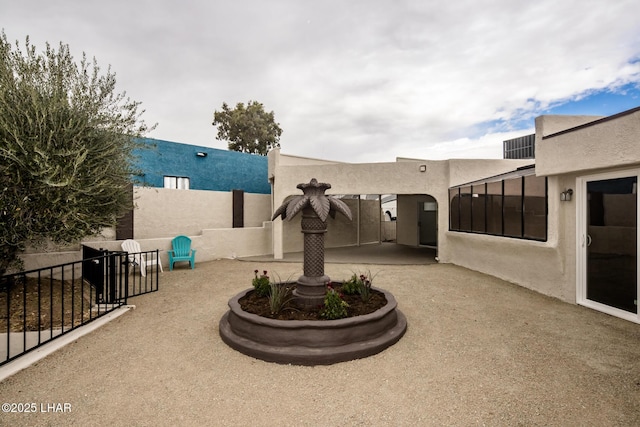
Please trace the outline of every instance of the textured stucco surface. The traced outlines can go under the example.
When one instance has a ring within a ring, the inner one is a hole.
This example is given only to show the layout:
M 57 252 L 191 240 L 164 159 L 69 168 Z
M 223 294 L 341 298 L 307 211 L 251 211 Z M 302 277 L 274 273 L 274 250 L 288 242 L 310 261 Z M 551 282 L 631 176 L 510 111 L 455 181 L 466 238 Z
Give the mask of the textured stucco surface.
M 409 195 L 431 195 L 438 204 L 438 235 L 439 249 L 446 259 L 448 249 L 444 233 L 448 228 L 448 187 L 514 170 L 521 166 L 530 164 L 532 160 L 476 160 L 462 159 L 438 161 L 407 159 L 401 159 L 397 162 L 383 163 L 354 164 L 311 161 L 281 154 L 279 150 L 272 150 L 269 154 L 269 176 L 274 178 L 273 199 L 277 207 L 288 196 L 295 193 L 296 185 L 314 178 L 321 182 L 328 182 L 333 186 L 326 194 L 386 194 Z M 291 226 L 276 220 L 274 224 L 273 253 L 280 258 L 283 253 L 295 249 L 291 245 Z M 409 221 L 399 221 L 396 230 L 399 243 L 415 245 L 417 241 L 418 232 L 417 223 Z M 425 170 L 421 171 L 422 165 Z
M 567 132 L 549 136 L 549 127 L 556 132 L 560 130 L 554 121 L 559 120 L 554 116 L 541 116 L 536 119 L 536 175 L 551 175 L 592 171 L 600 169 L 627 167 L 640 164 L 640 110 L 633 113 L 602 121 Z M 599 118 L 594 117 L 591 121 Z M 568 126 L 563 129 L 571 128 Z
M 427 195 L 434 198 L 438 206 L 438 256 L 441 262 L 453 263 L 495 276 L 575 304 L 578 285 L 580 239 L 587 230 L 577 230 L 577 217 L 581 212 L 578 182 L 585 175 L 616 170 L 627 170 L 635 174 L 640 166 L 640 109 L 635 109 L 607 118 L 596 116 L 541 116 L 536 119 L 536 176 L 548 176 L 548 205 L 547 238 L 545 242 L 531 241 L 469 233 L 449 232 L 449 211 L 448 188 L 514 170 L 521 166 L 532 164 L 532 160 L 488 160 L 462 159 L 439 161 L 400 159 L 395 163 L 363 164 L 333 164 L 296 166 L 295 160 L 276 152 L 270 154 L 276 161 L 270 163 L 270 174 L 275 175 L 274 199 L 283 198 L 287 187 L 308 176 L 331 182 L 337 193 L 356 194 L 398 194 L 397 242 L 413 246 L 418 245 L 418 228 L 414 203 Z M 279 258 L 283 247 L 281 240 L 287 238 L 288 230 L 274 223 L 273 253 Z M 619 238 L 619 246 L 628 252 L 635 249 L 632 235 L 625 239 Z M 574 192 L 573 201 L 560 202 L 559 194 L 569 189 Z M 287 158 L 286 166 L 280 166 L 277 158 Z
M 142 138 L 147 149 L 140 149 L 136 151 L 137 157 L 136 166 L 144 175 L 137 177 L 144 185 L 163 188 L 163 176 L 190 177 L 190 189 L 218 191 L 244 190 L 245 192 L 266 194 L 270 194 L 270 187 L 267 176 L 268 164 L 266 156 L 255 155 L 233 151 L 216 149 L 209 147 L 198 146 L 148 138 Z M 196 156 L 198 152 L 205 153 L 206 157 Z
M 222 228 L 232 228 L 233 222 L 232 192 L 193 190 L 183 190 L 145 187 L 135 187 L 134 200 L 136 206 L 134 213 L 134 238 L 139 239 L 166 237 L 172 237 L 179 234 L 192 235 L 199 235 L 203 229 Z M 260 227 L 264 221 L 270 221 L 271 197 L 267 194 L 244 193 L 244 227 Z

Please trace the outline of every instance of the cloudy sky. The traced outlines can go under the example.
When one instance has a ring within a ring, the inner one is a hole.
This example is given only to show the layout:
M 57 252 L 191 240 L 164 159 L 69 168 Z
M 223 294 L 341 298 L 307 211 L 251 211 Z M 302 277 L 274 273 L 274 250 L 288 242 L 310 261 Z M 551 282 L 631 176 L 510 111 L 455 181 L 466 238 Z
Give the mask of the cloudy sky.
M 267 111 L 273 111 L 284 132 L 280 140 L 283 153 L 351 162 L 394 161 L 396 157 L 436 159 L 453 158 L 501 158 L 503 140 L 532 133 L 534 116 L 551 113 L 609 115 L 640 105 L 640 1 L 636 0 L 459 0 L 437 1 L 415 0 L 179 0 L 57 0 L 0 0 L 0 24 L 10 41 L 23 41 L 27 35 L 40 51 L 46 44 L 66 43 L 78 60 L 84 52 L 117 74 L 118 90 L 143 104 L 145 122 L 159 124 L 149 137 L 225 149 L 227 143 L 216 140 L 216 128 L 211 124 L 214 111 L 223 105 L 255 100 L 263 103 Z

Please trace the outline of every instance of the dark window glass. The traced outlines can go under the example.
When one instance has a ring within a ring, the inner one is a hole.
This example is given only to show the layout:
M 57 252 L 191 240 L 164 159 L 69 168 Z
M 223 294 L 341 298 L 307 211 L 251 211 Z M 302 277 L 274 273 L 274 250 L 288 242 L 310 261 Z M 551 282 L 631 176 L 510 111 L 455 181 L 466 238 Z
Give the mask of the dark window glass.
M 486 205 L 487 211 L 487 233 L 492 234 L 502 235 L 502 181 L 487 183 Z
M 537 177 L 532 175 L 524 177 L 525 182 L 524 199 L 524 237 L 529 238 L 546 240 L 546 227 L 547 222 L 546 203 L 546 177 Z
M 485 184 L 481 184 L 472 186 L 472 194 L 471 198 L 472 212 L 472 231 L 479 232 L 486 232 L 485 225 L 486 225 L 485 220 L 486 216 L 485 205 L 486 200 L 485 189 Z
M 504 180 L 504 205 L 503 209 L 504 221 L 504 236 L 522 237 L 522 178 L 516 178 L 514 179 Z
M 471 186 L 460 187 L 460 231 L 471 231 Z
M 546 241 L 547 237 L 547 178 L 530 175 L 505 180 L 449 189 L 450 205 L 450 229 L 454 231 L 466 231 L 512 237 L 532 239 Z

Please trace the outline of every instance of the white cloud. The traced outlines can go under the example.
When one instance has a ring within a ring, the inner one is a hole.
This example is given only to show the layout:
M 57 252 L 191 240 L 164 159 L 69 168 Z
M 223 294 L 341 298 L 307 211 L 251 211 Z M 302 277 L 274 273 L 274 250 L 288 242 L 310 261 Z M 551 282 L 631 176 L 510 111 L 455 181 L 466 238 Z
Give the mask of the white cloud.
M 636 0 L 604 1 L 575 0 L 426 2 L 422 1 L 274 1 L 244 0 L 233 2 L 185 1 L 127 2 L 120 0 L 108 2 L 12 2 L 2 6 L 7 37 L 22 40 L 28 34 L 37 46 L 64 41 L 78 57 L 82 50 L 116 71 L 119 87 L 144 105 L 146 122 L 160 122 L 151 137 L 222 148 L 227 144 L 215 140 L 215 129 L 211 124 L 213 112 L 224 102 L 231 104 L 257 99 L 274 112 L 284 131 L 281 141 L 284 153 L 349 161 L 392 161 L 396 156 L 437 158 L 452 157 L 500 157 L 503 134 L 490 126 L 496 119 L 506 123 L 531 119 L 549 105 L 575 99 L 588 92 L 640 81 L 640 29 L 637 23 L 640 5 Z M 531 131 L 524 129 L 507 133 L 511 138 Z

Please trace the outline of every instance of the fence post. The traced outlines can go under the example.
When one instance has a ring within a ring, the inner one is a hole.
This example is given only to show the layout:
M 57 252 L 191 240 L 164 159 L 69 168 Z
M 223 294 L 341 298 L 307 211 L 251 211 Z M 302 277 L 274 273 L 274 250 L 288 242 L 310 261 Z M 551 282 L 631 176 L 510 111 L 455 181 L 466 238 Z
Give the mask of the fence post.
M 155 289 L 153 290 L 157 291 L 159 288 L 159 266 L 160 262 L 159 255 L 159 251 L 157 248 L 155 251 L 156 260 L 157 260 L 155 267 Z
M 117 291 L 116 280 L 116 268 L 115 255 L 109 251 L 105 251 L 107 262 L 107 277 L 109 289 L 108 292 L 109 296 L 106 302 L 110 304 L 114 304 L 117 297 L 116 289 Z
M 130 263 L 128 255 L 125 253 L 124 257 L 125 261 L 124 262 L 125 266 L 124 281 L 124 304 L 126 305 L 128 304 L 129 286 L 128 281 L 129 283 L 129 265 Z
M 11 289 L 13 282 L 13 276 L 6 277 L 0 277 L 0 291 L 4 289 L 6 293 L 6 313 L 7 311 L 6 326 L 7 331 L 6 338 L 6 359 L 0 362 L 4 363 L 10 359 L 10 334 L 11 330 L 10 327 L 11 311 L 10 313 L 11 305 Z
M 129 296 L 137 296 L 135 288 L 129 290 L 129 273 L 132 262 L 126 252 L 115 252 L 87 247 L 83 247 L 83 260 L 7 275 L 0 277 L 0 329 L 6 328 L 6 334 L 0 337 L 0 367 L 5 364 L 67 333 L 76 327 L 76 309 L 80 309 L 79 324 L 83 325 L 128 303 Z M 61 313 L 60 326 L 60 334 L 53 333 L 58 324 L 58 320 L 54 320 L 54 313 Z M 76 283 L 75 269 L 80 269 L 80 283 Z M 157 291 L 159 282 L 156 265 L 155 289 L 150 291 Z M 26 280 L 27 276 L 37 278 L 37 285 Z M 48 296 L 41 295 L 43 283 L 48 290 Z M 85 305 L 85 283 L 88 288 L 87 298 L 89 303 Z M 36 340 L 32 341 L 29 332 L 37 332 Z M 71 307 L 68 306 L 67 292 L 71 292 Z M 75 293 L 78 286 L 80 290 L 80 295 L 77 299 Z M 70 282 L 66 272 L 70 269 L 71 275 Z M 54 293 L 61 297 L 54 299 Z M 15 298 L 17 307 L 12 303 Z M 68 284 L 70 291 L 65 290 Z M 94 287 L 97 294 L 94 298 Z

